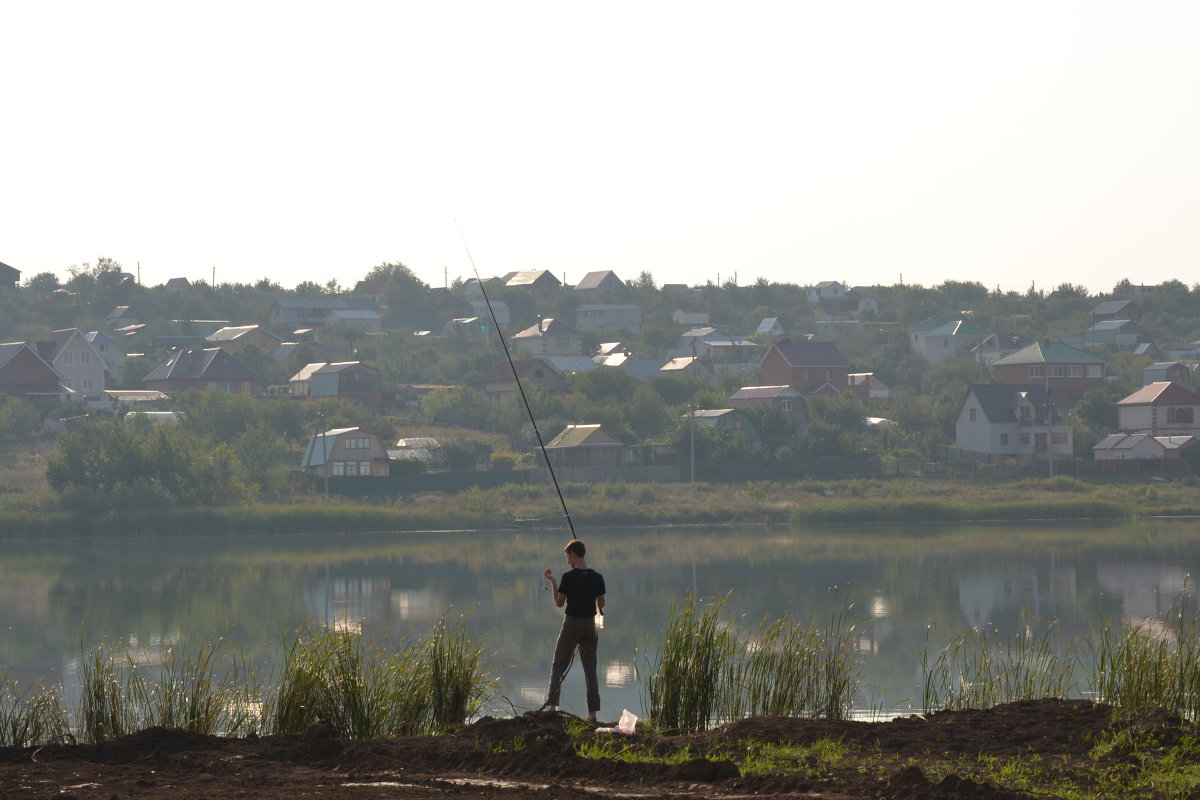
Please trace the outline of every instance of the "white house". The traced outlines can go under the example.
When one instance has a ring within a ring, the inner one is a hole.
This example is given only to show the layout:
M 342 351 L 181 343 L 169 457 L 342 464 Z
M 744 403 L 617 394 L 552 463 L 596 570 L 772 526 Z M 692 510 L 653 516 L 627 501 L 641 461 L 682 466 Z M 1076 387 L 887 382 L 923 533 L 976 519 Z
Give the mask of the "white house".
M 87 399 L 97 399 L 103 389 L 107 388 L 107 363 L 78 328 L 52 331 L 48 340 L 35 342 L 36 351 L 62 378 L 66 386 L 79 392 Z
M 823 281 L 807 288 L 807 299 L 810 304 L 817 305 L 826 300 L 836 300 L 840 301 L 845 295 L 846 291 L 846 287 L 838 281 Z
M 1173 434 L 1200 434 L 1200 397 L 1188 388 L 1169 381 L 1159 381 L 1149 384 L 1117 402 L 1120 429 L 1125 432 L 1147 433 L 1154 436 Z
M 962 319 L 951 319 L 932 317 L 925 320 L 910 331 L 910 345 L 915 352 L 934 364 L 946 359 L 956 358 L 969 353 L 986 333 Z
M 977 384 L 969 387 L 960 403 L 956 418 L 956 447 L 973 452 L 1012 457 L 1023 463 L 1029 463 L 1034 460 L 1062 459 L 1071 457 L 1073 444 L 1071 427 L 1059 417 L 1056 409 L 1049 405 L 1044 388 L 1036 385 Z

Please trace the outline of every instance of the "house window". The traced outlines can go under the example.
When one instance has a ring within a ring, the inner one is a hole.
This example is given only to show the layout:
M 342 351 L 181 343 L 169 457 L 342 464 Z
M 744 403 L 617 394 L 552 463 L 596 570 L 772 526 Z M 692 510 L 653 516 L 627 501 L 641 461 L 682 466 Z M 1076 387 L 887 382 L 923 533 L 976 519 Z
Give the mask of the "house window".
M 1032 406 L 1020 406 L 1020 418 L 1023 423 L 1029 423 L 1032 419 Z
M 1056 377 L 1060 378 L 1064 376 L 1064 369 L 1062 365 L 1050 365 L 1047 367 L 1048 373 L 1048 377 Z
M 103 353 L 106 348 L 106 344 L 102 343 L 94 343 L 93 346 L 98 352 Z
M 1182 423 L 1191 424 L 1194 420 L 1194 410 L 1190 407 L 1185 407 L 1181 408 L 1169 408 L 1167 412 L 1167 419 L 1168 423 Z
M 345 475 L 345 469 L 346 465 L 345 462 L 335 461 L 332 465 L 332 474 L 335 476 L 341 476 Z
M 811 370 L 805 367 L 804 372 L 804 377 L 805 381 L 811 381 Z
M 74 363 L 74 353 L 71 351 L 63 351 L 63 362 L 64 366 L 72 366 Z
M 235 386 L 233 382 L 224 382 L 224 391 L 228 393 L 235 393 Z
M 1083 376 L 1083 369 L 1082 365 L 1075 364 L 1077 365 L 1069 365 L 1069 377 L 1078 378 Z
M 90 366 L 91 362 L 91 352 L 84 351 L 79 353 L 79 363 L 84 366 Z
M 1009 445 L 1009 433 L 1001 433 L 999 438 L 1000 440 L 1000 445 L 1005 446 Z
M 1067 434 L 1064 432 L 1056 432 L 1052 434 L 1051 440 L 1053 445 L 1067 445 Z
M 1097 365 L 1093 364 L 1091 365 L 1087 365 L 1087 378 L 1098 378 L 1102 376 L 1102 365 Z
M 83 378 L 81 382 L 82 384 L 80 388 L 86 392 L 94 391 L 95 387 L 95 382 L 93 378 Z
M 825 380 L 828 382 L 832 382 L 832 369 L 827 368 L 825 372 Z
M 1028 446 L 1030 443 L 1030 434 L 1026 433 L 1019 433 L 1019 444 L 1022 446 Z
M 792 410 L 792 400 L 789 398 L 784 398 L 780 400 L 780 408 L 782 411 L 789 412 Z
M 1028 376 L 1031 378 L 1038 378 L 1043 377 L 1044 369 L 1042 365 L 1029 365 Z
M 969 408 L 969 421 L 974 423 L 977 419 L 977 409 L 973 408 Z

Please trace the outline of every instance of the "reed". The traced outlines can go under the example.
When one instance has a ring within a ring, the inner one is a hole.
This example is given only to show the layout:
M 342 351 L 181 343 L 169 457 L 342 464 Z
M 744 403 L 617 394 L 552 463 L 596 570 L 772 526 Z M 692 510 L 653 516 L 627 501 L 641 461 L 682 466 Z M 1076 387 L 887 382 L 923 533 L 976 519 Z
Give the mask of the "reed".
M 118 669 L 117 649 L 124 646 L 102 642 L 89 652 L 85 652 L 80 663 L 81 698 L 76 729 L 80 740 L 91 743 L 101 743 L 138 730 L 141 722 L 134 705 L 129 699 L 145 693 L 143 689 L 134 684 L 141 679 L 136 672 L 130 673 Z
M 656 726 L 666 731 L 690 733 L 705 730 L 714 723 L 751 715 L 816 716 L 839 719 L 848 717 L 862 672 L 862 663 L 854 649 L 854 624 L 851 619 L 852 606 L 841 606 L 824 626 L 790 620 L 765 618 L 747 635 L 720 618 L 726 599 L 702 604 L 691 594 L 671 606 L 663 645 L 646 681 L 650 716 Z
M 70 724 L 62 703 L 61 690 L 56 687 L 49 687 L 40 681 L 26 685 L 22 685 L 4 675 L 0 680 L 0 747 L 33 747 L 64 740 L 70 736 Z
M 131 689 L 138 694 L 134 705 L 143 710 L 145 721 L 151 725 L 187 730 L 201 734 L 234 736 L 257 731 L 258 721 L 255 675 L 241 655 L 228 659 L 221 659 L 227 640 L 223 632 L 213 641 L 199 637 L 193 639 L 189 648 L 171 647 L 162 665 L 160 677 L 157 681 L 135 679 L 130 681 Z M 140 675 L 131 653 L 128 666 L 133 674 Z
M 496 682 L 485 668 L 486 649 L 468 638 L 464 621 L 452 628 L 443 617 L 426 639 L 416 642 L 405 639 L 397 647 L 387 648 L 380 643 L 365 642 L 361 634 L 348 631 L 332 631 L 312 624 L 296 632 L 288 646 L 278 686 L 268 704 L 269 728 L 276 733 L 299 733 L 316 723 L 326 724 L 336 736 L 358 739 L 400 735 L 425 735 L 446 733 L 463 725 L 491 699 Z
M 855 626 L 850 617 L 852 606 L 847 606 L 834 613 L 823 627 L 784 618 L 773 620 L 765 618 L 748 638 L 744 647 L 745 656 L 732 672 L 739 702 L 734 715 L 822 716 L 832 719 L 848 718 L 853 705 L 853 696 L 859 685 L 863 666 L 855 651 L 853 637 Z
M 1056 653 L 1053 642 L 1058 621 L 1051 621 L 1045 635 L 1033 635 L 1033 624 L 1027 624 L 1022 616 L 1018 632 L 1004 639 L 992 625 L 967 631 L 952 638 L 930 663 L 928 633 L 921 657 L 921 669 L 924 676 L 922 706 L 925 713 L 937 710 L 986 708 L 1003 703 L 1034 699 L 1067 697 L 1072 689 L 1074 658 L 1070 647 Z
M 1200 717 L 1200 618 L 1195 614 L 1185 615 L 1177 611 L 1168 615 L 1165 623 L 1157 620 L 1107 622 L 1089 641 L 1092 654 L 1092 685 L 1099 699 L 1127 711 L 1136 712 L 1159 709 L 1190 719 Z
M 688 733 L 706 730 L 716 717 L 719 710 L 727 710 L 738 702 L 729 692 L 737 646 L 736 637 L 720 618 L 725 599 L 703 604 L 692 592 L 682 600 L 673 601 L 669 611 L 666 635 L 646 683 L 650 715 L 657 727 L 668 732 Z

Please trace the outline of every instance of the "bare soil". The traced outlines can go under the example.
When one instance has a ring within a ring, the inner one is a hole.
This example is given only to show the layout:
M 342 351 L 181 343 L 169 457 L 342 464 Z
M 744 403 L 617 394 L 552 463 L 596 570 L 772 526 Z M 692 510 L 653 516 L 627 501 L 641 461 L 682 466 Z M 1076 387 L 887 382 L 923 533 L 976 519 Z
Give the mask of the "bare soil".
M 978 763 L 979 756 L 1020 757 L 1034 754 L 1065 769 L 1087 762 L 1098 735 L 1114 724 L 1112 710 L 1086 701 L 1044 701 L 1005 704 L 989 710 L 944 712 L 877 723 L 768 717 L 748 718 L 705 734 L 681 737 L 584 733 L 583 737 L 613 737 L 667 754 L 689 746 L 690 761 L 669 765 L 578 756 L 564 714 L 532 713 L 509 719 L 483 719 L 449 736 L 360 741 L 337 740 L 321 725 L 302 735 L 226 738 L 155 728 L 100 745 L 52 745 L 34 749 L 0 748 L 0 797 L 9 798 L 270 798 L 513 798 L 592 797 L 655 798 L 1013 798 L 1032 797 L 947 771 L 948 762 Z M 736 766 L 738 749 L 747 741 L 809 743 L 828 737 L 841 740 L 852 758 L 834 765 L 796 763 L 780 775 L 743 777 Z M 1176 719 L 1145 723 L 1178 736 L 1183 725 Z

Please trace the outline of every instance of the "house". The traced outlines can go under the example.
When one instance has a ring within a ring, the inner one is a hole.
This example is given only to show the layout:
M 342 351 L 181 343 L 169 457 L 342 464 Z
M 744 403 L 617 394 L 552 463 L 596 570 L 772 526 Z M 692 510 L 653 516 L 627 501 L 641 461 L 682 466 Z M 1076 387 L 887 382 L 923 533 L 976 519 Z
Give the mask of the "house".
M 1111 343 L 1123 346 L 1132 346 L 1137 344 L 1142 336 L 1137 323 L 1131 320 L 1104 320 L 1096 323 L 1087 330 L 1084 335 L 1084 341 L 1093 344 Z
M 847 295 L 837 303 L 836 319 L 844 321 L 859 320 L 866 316 L 877 316 L 879 312 L 879 303 L 875 298 L 866 296 L 856 297 Z
M 289 379 L 292 396 L 304 398 L 336 397 L 355 401 L 368 408 L 377 409 L 395 406 L 398 389 L 383 382 L 380 371 L 359 361 L 329 363 L 309 363 Z
M 582 355 L 582 347 L 583 337 L 581 332 L 558 320 L 551 318 L 543 318 L 534 325 L 512 336 L 511 342 L 532 356 L 554 355 Z
M 62 402 L 76 398 L 76 392 L 64 384 L 63 379 L 46 360 L 39 356 L 36 350 L 24 342 L 0 343 L 0 396 L 22 396 L 30 399 Z
M 1114 433 L 1104 438 L 1093 447 L 1093 456 L 1096 461 L 1150 459 L 1166 461 L 1180 459 L 1183 453 L 1196 447 L 1198 442 L 1194 435 L 1172 435 L 1154 436 L 1148 433 Z
M 571 424 L 545 445 L 546 454 L 552 467 L 612 467 L 621 465 L 621 456 L 624 445 L 610 434 L 599 424 Z
M 120 379 L 121 370 L 126 358 L 126 354 L 119 349 L 112 338 L 98 331 L 92 331 L 83 335 L 104 361 L 108 374 L 107 385 Z
M 566 387 L 565 378 L 543 358 L 533 358 L 499 362 L 482 378 L 482 389 L 488 399 L 499 402 L 520 394 L 520 388 L 513 376 L 514 369 L 523 386 L 538 386 L 552 394 L 560 394 Z
M 250 395 L 256 395 L 263 380 L 262 376 L 220 348 L 197 348 L 182 348 L 143 378 L 143 384 L 146 389 L 160 391 L 169 394 L 192 390 L 202 391 L 211 390 Z
M 700 343 L 707 341 L 728 341 L 730 338 L 713 326 L 698 326 L 690 329 L 681 335 L 676 347 L 668 352 L 668 356 L 691 356 L 700 354 Z
M 994 364 L 999 359 L 1016 352 L 1028 346 L 1033 342 L 1018 333 L 1008 333 L 993 333 L 986 336 L 970 349 L 977 362 L 988 365 Z
M 599 364 L 585 356 L 559 356 L 552 355 L 541 357 L 562 375 L 590 372 L 599 368 Z
M 786 334 L 777 317 L 768 317 L 762 319 L 752 335 L 758 337 L 774 340 Z
M 364 296 L 348 301 L 340 299 L 314 298 L 276 299 L 271 307 L 269 321 L 272 325 L 292 329 L 302 327 L 312 327 L 342 324 L 370 331 L 380 331 L 382 319 L 377 311 L 372 308 L 374 301 Z
M 910 344 L 913 350 L 932 364 L 948 359 L 957 358 L 967 354 L 987 334 L 964 320 L 938 317 L 929 317 L 910 331 Z
M 837 281 L 824 281 L 807 288 L 807 299 L 810 305 L 818 305 L 823 301 L 830 300 L 839 301 L 846 295 L 846 286 Z
M 847 386 L 849 363 L 831 342 L 808 341 L 796 342 L 786 339 L 774 343 L 764 355 L 759 364 L 760 379 L 764 385 L 789 385 L 805 396 L 817 393 L 834 394 L 844 391 Z
M 508 304 L 501 300 L 491 300 L 490 304 L 482 299 L 473 299 L 468 301 L 473 315 L 490 323 L 494 314 L 495 324 L 505 328 L 511 324 L 511 316 Z
M 724 409 L 699 409 L 690 413 L 696 425 L 731 431 L 737 439 L 746 446 L 752 449 L 756 449 L 762 446 L 761 436 L 749 416 L 742 411 L 734 408 Z
M 624 291 L 627 285 L 611 270 L 588 272 L 574 287 L 576 292 Z
M 306 473 L 315 477 L 385 476 L 389 475 L 389 461 L 386 447 L 379 436 L 356 427 L 331 429 L 310 437 L 300 465 Z
M 672 320 L 675 325 L 686 325 L 691 327 L 702 326 L 707 326 L 709 323 L 709 313 L 707 309 L 693 306 L 687 307 L 680 307 L 674 310 L 672 314 Z
M 167 280 L 164 285 L 164 288 L 171 289 L 181 289 L 190 287 L 190 281 L 185 277 L 174 277 Z
M 577 309 L 576 326 L 580 331 L 625 331 L 631 333 L 636 333 L 641 329 L 642 317 L 640 308 L 635 305 L 618 305 L 584 304 Z
M 1016 458 L 1020 463 L 1071 458 L 1073 450 L 1072 429 L 1051 403 L 1045 389 L 1038 385 L 977 384 L 969 387 L 959 405 L 955 418 L 956 446 L 964 450 L 996 456 Z
M 889 400 L 895 398 L 896 394 L 894 390 L 873 372 L 865 373 L 848 373 L 847 378 L 847 389 L 858 397 L 863 402 L 873 399 Z
M 1156 360 L 1161 360 L 1163 357 L 1161 352 L 1153 342 L 1139 342 L 1128 351 L 1135 357 L 1147 357 Z
M 511 288 L 525 289 L 536 301 L 550 301 L 557 297 L 562 288 L 562 282 L 552 273 L 548 270 L 527 270 L 508 274 L 504 279 L 504 285 Z
M 1099 357 L 1060 341 L 1038 341 L 992 363 L 991 373 L 995 382 L 1012 385 L 1039 384 L 1048 392 L 1053 403 L 1060 409 L 1071 409 L 1087 390 L 1103 387 L 1105 380 L 1105 361 Z
M 356 297 L 365 298 L 370 300 L 377 307 L 384 302 L 387 285 L 386 279 L 363 279 L 356 282 L 352 294 Z
M 98 399 L 102 390 L 108 387 L 107 364 L 79 329 L 73 328 L 52 331 L 48 340 L 37 341 L 34 345 L 38 353 L 54 370 L 68 387 L 80 393 L 83 399 Z
M 441 336 L 469 335 L 487 335 L 491 330 L 491 323 L 485 317 L 471 316 L 473 317 L 455 318 L 447 321 L 443 327 Z
M 775 408 L 792 416 L 801 417 L 805 415 L 805 401 L 798 391 L 789 386 L 759 386 L 743 387 L 728 397 L 729 406 L 742 410 L 756 408 Z
M 223 327 L 210 335 L 206 337 L 206 343 L 217 346 L 229 353 L 240 353 L 250 347 L 254 347 L 266 354 L 274 354 L 283 343 L 281 338 L 265 330 L 259 325 Z
M 1160 381 L 1141 388 L 1117 402 L 1120 431 L 1126 432 L 1148 433 L 1154 436 L 1173 434 L 1200 434 L 1200 396 L 1187 387 L 1168 381 Z
M 1102 302 L 1091 311 L 1093 324 L 1101 321 L 1122 320 L 1130 320 L 1136 323 L 1141 320 L 1141 310 L 1132 300 L 1110 300 Z
M 1 262 L 0 263 L 0 285 L 15 287 L 19 284 L 21 272 L 17 269 Z
M 1143 387 L 1153 383 L 1166 381 L 1176 383 L 1183 386 L 1190 386 L 1191 380 L 1191 372 L 1185 364 L 1176 361 L 1157 362 L 1148 366 L 1143 369 Z
M 658 375 L 671 375 L 688 377 L 692 376 L 701 377 L 711 377 L 713 373 L 712 368 L 700 358 L 688 356 L 670 359 L 658 369 Z
M 105 327 L 112 329 L 127 326 L 141 322 L 136 311 L 130 306 L 124 305 L 114 307 L 105 318 Z

